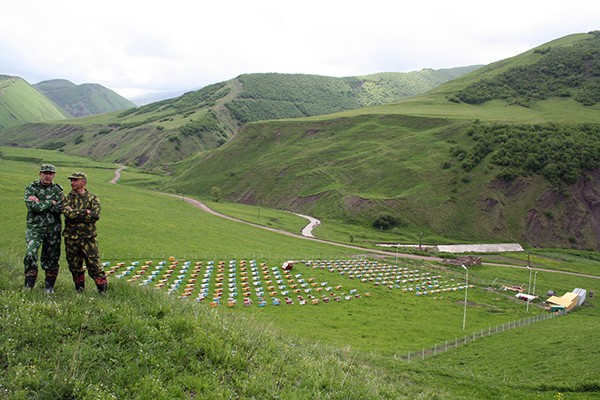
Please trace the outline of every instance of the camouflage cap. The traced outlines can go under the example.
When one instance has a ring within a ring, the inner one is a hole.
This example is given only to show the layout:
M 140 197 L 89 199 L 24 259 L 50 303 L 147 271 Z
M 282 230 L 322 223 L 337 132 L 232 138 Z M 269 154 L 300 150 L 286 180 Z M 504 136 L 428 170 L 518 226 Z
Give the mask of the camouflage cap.
M 69 179 L 82 179 L 86 181 L 87 181 L 87 176 L 84 172 L 78 171 L 77 172 L 73 172 L 68 178 Z
M 40 167 L 40 172 L 56 172 L 56 169 L 54 165 L 50 164 L 42 164 Z

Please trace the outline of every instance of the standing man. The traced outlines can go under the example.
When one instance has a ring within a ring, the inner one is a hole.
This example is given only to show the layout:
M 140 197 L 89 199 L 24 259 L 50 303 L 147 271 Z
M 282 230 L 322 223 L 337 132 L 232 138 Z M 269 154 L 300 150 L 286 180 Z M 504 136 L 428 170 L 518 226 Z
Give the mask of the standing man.
M 65 217 L 65 227 L 63 234 L 65 241 L 65 251 L 69 269 L 72 274 L 75 285 L 75 290 L 79 292 L 83 291 L 85 287 L 85 279 L 84 260 L 89 275 L 94 281 L 100 294 L 107 291 L 107 281 L 105 273 L 100 264 L 96 228 L 95 224 L 100 217 L 100 203 L 98 197 L 86 189 L 87 177 L 84 172 L 74 172 L 69 177 L 71 184 L 72 191 L 63 198 L 63 213 Z
M 55 283 L 59 270 L 59 262 L 61 247 L 60 233 L 61 229 L 61 209 L 63 190 L 61 186 L 53 182 L 56 172 L 55 166 L 51 164 L 42 164 L 40 168 L 39 179 L 33 182 L 25 189 L 24 200 L 27 208 L 26 227 L 26 254 L 24 260 L 25 282 L 25 289 L 32 289 L 35 285 L 38 273 L 38 252 L 41 246 L 41 266 L 45 273 L 45 285 L 47 293 L 53 293 Z

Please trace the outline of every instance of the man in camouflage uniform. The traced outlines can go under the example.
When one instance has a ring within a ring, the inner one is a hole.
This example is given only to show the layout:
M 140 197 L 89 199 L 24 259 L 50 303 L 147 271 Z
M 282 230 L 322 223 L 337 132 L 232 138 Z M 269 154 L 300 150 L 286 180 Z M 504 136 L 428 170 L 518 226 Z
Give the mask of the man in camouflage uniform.
M 24 200 L 28 211 L 26 221 L 26 254 L 24 259 L 25 281 L 25 288 L 32 289 L 35 285 L 38 273 L 38 252 L 41 246 L 41 266 L 45 273 L 45 279 L 46 291 L 50 293 L 54 292 L 54 286 L 59 270 L 59 262 L 61 247 L 60 233 L 61 229 L 61 206 L 63 191 L 61 186 L 53 182 L 56 170 L 53 164 L 42 164 L 40 168 L 39 179 L 33 182 L 25 189 Z
M 85 278 L 84 261 L 87 268 L 89 276 L 93 279 L 100 293 L 104 293 L 107 289 L 107 281 L 105 273 L 100 264 L 95 222 L 100 218 L 100 203 L 98 197 L 86 189 L 87 177 L 84 172 L 75 172 L 69 176 L 72 190 L 63 199 L 63 214 L 65 218 L 65 227 L 63 233 L 65 240 L 65 251 L 69 269 L 72 274 L 76 291 L 81 292 L 85 287 Z

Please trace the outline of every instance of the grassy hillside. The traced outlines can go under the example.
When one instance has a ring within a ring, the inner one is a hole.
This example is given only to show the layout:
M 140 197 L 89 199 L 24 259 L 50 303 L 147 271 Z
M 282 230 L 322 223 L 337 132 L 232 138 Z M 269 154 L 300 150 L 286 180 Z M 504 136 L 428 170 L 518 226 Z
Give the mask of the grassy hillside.
M 178 166 L 178 176 L 170 186 L 179 191 L 209 198 L 211 188 L 219 186 L 227 200 L 291 210 L 350 223 L 343 236 L 356 237 L 357 226 L 370 227 L 383 215 L 395 220 L 391 227 L 400 238 L 406 232 L 434 232 L 440 236 L 466 241 L 517 241 L 542 246 L 558 246 L 592 249 L 600 249 L 600 211 L 597 207 L 598 195 L 593 188 L 598 186 L 600 159 L 597 155 L 600 117 L 599 104 L 589 105 L 577 100 L 580 92 L 574 88 L 571 95 L 532 97 L 527 105 L 497 97 L 476 105 L 458 100 L 458 92 L 479 89 L 478 82 L 500 82 L 526 69 L 525 78 L 539 69 L 542 73 L 554 63 L 570 60 L 573 72 L 582 64 L 577 80 L 587 79 L 587 91 L 598 79 L 588 71 L 594 70 L 598 35 L 592 33 L 567 37 L 505 61 L 496 63 L 441 86 L 432 92 L 396 103 L 300 120 L 271 121 L 249 124 L 230 142 L 210 154 L 197 156 Z
M 379 104 L 385 104 L 426 92 L 439 85 L 478 68 L 477 66 L 438 70 L 426 69 L 417 72 L 403 73 L 381 73 L 363 76 L 339 78 L 333 78 L 324 76 L 293 74 L 252 74 L 242 75 L 237 78 L 243 89 L 237 99 L 227 103 L 227 107 L 237 120 L 243 123 L 255 121 L 322 115 Z
M 0 130 L 7 127 L 17 126 L 29 122 L 39 122 L 53 120 L 59 120 L 68 118 L 68 114 L 22 79 L 17 77 L 0 75 Z
M 70 154 L 92 157 L 98 160 L 111 161 L 153 169 L 168 169 L 168 163 L 184 159 L 200 151 L 217 148 L 229 140 L 242 124 L 250 121 L 319 115 L 375 104 L 382 104 L 425 92 L 438 85 L 477 68 L 475 66 L 440 70 L 426 70 L 409 73 L 386 73 L 359 77 L 337 78 L 311 75 L 289 74 L 247 74 L 228 81 L 210 85 L 200 90 L 187 93 L 175 99 L 165 100 L 117 113 L 108 113 L 95 117 L 81 118 L 58 124 L 29 124 L 0 132 L 0 144 L 11 144 L 49 149 L 60 149 Z M 60 93 L 68 110 L 93 108 L 90 103 L 97 104 L 102 101 L 95 96 L 89 100 L 83 85 L 73 87 L 61 81 L 52 81 L 42 84 L 50 93 Z
M 135 106 L 135 104 L 112 91 L 98 84 L 86 84 L 76 85 L 67 80 L 58 79 L 54 80 L 43 81 L 33 85 L 36 88 L 45 94 L 63 109 L 69 113 L 71 117 L 80 117 L 111 112 L 124 110 Z
M 51 151 L 1 148 L 0 171 L 3 228 L 0 232 L 0 366 L 0 396 L 12 399 L 41 398 L 147 398 L 382 399 L 495 399 L 499 398 L 578 399 L 597 397 L 600 386 L 597 371 L 599 321 L 596 298 L 567 316 L 528 324 L 517 322 L 548 315 L 537 300 L 528 308 L 509 293 L 498 290 L 501 285 L 520 285 L 528 281 L 527 269 L 486 265 L 470 268 L 466 330 L 462 330 L 465 291 L 451 291 L 428 297 L 352 278 L 339 271 L 298 263 L 292 272 L 308 279 L 355 289 L 364 296 L 348 301 L 303 305 L 226 307 L 180 298 L 183 288 L 176 291 L 159 290 L 110 275 L 108 295 L 102 297 L 90 289 L 78 296 L 74 291 L 63 259 L 55 295 L 48 296 L 40 289 L 22 292 L 22 263 L 25 210 L 22 200 L 22 189 L 35 177 L 40 161 L 56 163 L 58 181 L 64 184 L 68 173 L 80 169 L 89 173 L 89 189 L 100 196 L 102 204 L 99 237 L 103 261 L 127 263 L 152 259 L 156 264 L 172 255 L 180 261 L 225 262 L 255 259 L 272 269 L 291 257 L 340 263 L 357 251 L 295 238 L 211 216 L 176 198 L 137 188 L 157 185 L 156 178 L 127 167 L 121 182 L 110 185 L 114 166 Z M 551 289 L 561 294 L 578 286 L 598 292 L 600 279 L 556 273 L 567 266 L 583 272 L 597 271 L 597 254 L 532 251 L 532 267 L 536 269 L 536 293 L 542 294 Z M 464 282 L 464 270 L 429 263 L 390 258 L 376 261 L 442 276 L 441 280 Z M 510 325 L 512 329 L 472 341 L 472 337 Z M 277 210 L 264 210 L 263 216 L 276 225 Z M 548 374 L 548 368 L 577 364 L 578 368 L 560 368 L 560 374 Z M 441 349 L 466 339 L 468 343 L 444 353 Z M 303 225 L 300 219 L 290 225 L 294 231 Z M 213 278 L 210 290 L 217 288 Z

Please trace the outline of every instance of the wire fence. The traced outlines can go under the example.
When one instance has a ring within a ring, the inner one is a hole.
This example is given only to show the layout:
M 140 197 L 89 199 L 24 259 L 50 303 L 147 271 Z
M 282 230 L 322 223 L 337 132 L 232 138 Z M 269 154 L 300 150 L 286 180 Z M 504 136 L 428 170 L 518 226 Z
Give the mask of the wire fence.
M 409 351 L 407 355 L 400 358 L 408 362 L 422 360 L 429 356 L 433 356 L 472 342 L 478 339 L 525 326 L 535 323 L 555 318 L 559 316 L 567 315 L 565 311 L 560 311 L 556 312 L 551 312 L 530 317 L 525 317 L 518 320 L 496 325 L 495 327 L 489 327 L 462 337 L 457 337 L 452 341 L 444 341 L 446 343 L 436 344 L 431 348 L 424 348 L 419 351 Z

